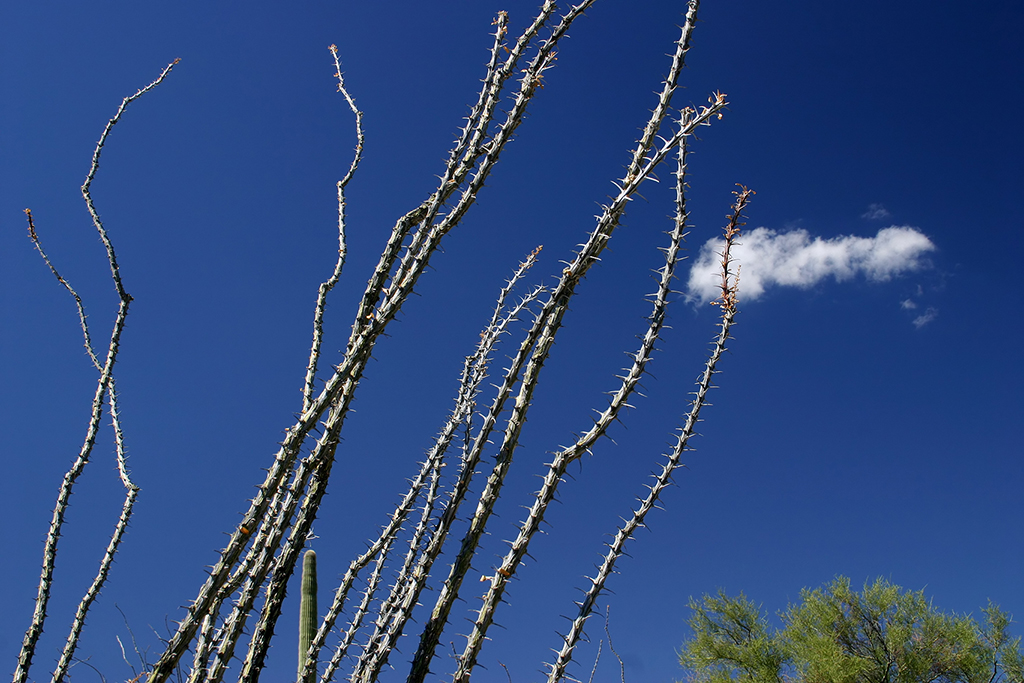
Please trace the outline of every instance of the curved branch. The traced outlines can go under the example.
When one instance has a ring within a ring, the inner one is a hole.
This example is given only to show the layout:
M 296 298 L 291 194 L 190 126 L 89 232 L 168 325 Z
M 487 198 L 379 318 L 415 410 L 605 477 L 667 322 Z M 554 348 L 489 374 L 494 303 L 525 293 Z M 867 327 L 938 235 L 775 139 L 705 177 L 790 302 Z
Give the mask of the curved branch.
M 38 640 L 42 632 L 54 574 L 58 542 L 74 485 L 90 459 L 102 418 L 104 399 L 108 394 L 113 408 L 117 402 L 112 391 L 113 373 L 131 297 L 124 288 L 114 248 L 95 207 L 90 192 L 92 182 L 98 170 L 101 153 L 110 133 L 130 104 L 160 84 L 180 60 L 176 60 L 165 68 L 155 80 L 132 95 L 124 98 L 114 117 L 108 121 L 94 150 L 91 165 L 81 191 L 94 225 L 106 250 L 112 278 L 120 301 L 103 365 L 92 351 L 81 300 L 67 282 L 58 274 L 41 249 L 28 211 L 30 234 L 53 273 L 75 298 L 91 359 L 100 370 L 85 439 L 77 457 L 65 475 L 58 494 L 44 548 L 43 561 L 32 620 L 24 638 L 13 683 L 26 683 Z M 57 670 L 54 675 L 56 682 L 63 677 L 75 649 L 85 615 L 106 578 L 112 556 L 117 550 L 137 491 L 128 479 L 129 493 L 113 538 L 101 563 L 100 571 L 84 597 Z M 123 480 L 128 475 L 123 467 L 123 451 L 119 445 L 119 466 Z
M 548 683 L 557 683 L 563 679 L 566 667 L 571 662 L 575 646 L 583 634 L 585 623 L 592 613 L 598 596 L 602 593 L 619 557 L 623 555 L 625 544 L 644 523 L 645 517 L 655 506 L 662 492 L 671 482 L 672 473 L 681 465 L 681 456 L 687 449 L 689 439 L 693 436 L 719 361 L 724 352 L 737 311 L 737 274 L 732 271 L 731 249 L 740 234 L 742 214 L 753 192 L 742 187 L 737 196 L 730 221 L 725 230 L 725 245 L 722 255 L 722 295 L 714 303 L 722 308 L 720 329 L 698 383 L 691 409 L 677 438 L 676 443 L 654 485 L 631 517 L 616 533 L 597 575 L 591 579 L 591 585 L 579 603 L 579 609 L 554 663 L 549 665 Z

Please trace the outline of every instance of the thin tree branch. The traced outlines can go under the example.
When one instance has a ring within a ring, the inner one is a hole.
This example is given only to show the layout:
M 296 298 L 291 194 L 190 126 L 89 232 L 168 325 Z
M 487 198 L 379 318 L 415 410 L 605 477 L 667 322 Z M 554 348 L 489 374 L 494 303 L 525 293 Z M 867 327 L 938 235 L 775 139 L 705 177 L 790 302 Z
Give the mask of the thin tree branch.
M 114 378 L 111 376 L 108 388 L 108 400 L 115 436 L 115 443 L 119 476 L 127 492 L 118 521 L 115 526 L 114 532 L 102 558 L 98 572 L 79 604 L 65 645 L 51 680 L 54 683 L 61 683 L 74 663 L 74 655 L 89 610 L 99 594 L 108 577 L 113 560 L 119 548 L 133 511 L 134 504 L 140 490 L 131 480 L 127 468 L 125 446 L 118 410 Z
M 609 646 L 619 665 L 620 673 L 620 683 L 626 683 L 625 678 L 625 667 L 624 662 L 614 647 L 610 633 L 609 625 L 610 617 L 610 607 L 606 607 L 604 625 L 604 629 L 608 639 Z
M 325 431 L 309 460 L 316 465 L 302 504 L 281 554 L 276 559 L 266 600 L 250 646 L 250 653 L 264 652 L 274 623 L 279 616 L 287 579 L 292 573 L 305 537 L 309 532 L 328 482 L 334 462 L 334 454 L 353 394 L 372 346 L 385 326 L 394 318 L 409 295 L 444 235 L 458 223 L 473 203 L 504 147 L 522 120 L 527 106 L 540 84 L 542 74 L 554 57 L 554 46 L 571 23 L 593 0 L 589 0 L 570 11 L 542 45 L 520 82 L 520 90 L 506 120 L 481 156 L 476 172 L 468 180 L 456 207 L 425 232 L 417 235 L 399 263 L 391 284 L 381 294 L 381 302 L 374 311 L 356 322 L 346 359 L 351 358 L 356 365 L 350 374 L 339 372 L 335 375 L 348 375 L 323 427 Z M 262 668 L 262 655 L 247 659 L 242 680 L 253 683 L 257 672 Z M 432 197 L 450 196 L 457 186 L 449 190 L 442 186 Z M 468 178 L 469 167 L 456 175 L 456 179 Z M 435 211 L 428 204 L 427 213 Z M 296 495 L 300 489 L 292 485 Z
M 334 59 L 336 70 L 335 75 L 338 80 L 338 88 L 355 116 L 356 136 L 357 141 L 354 158 L 346 175 L 337 184 L 338 210 L 338 235 L 339 245 L 338 258 L 333 272 L 329 279 L 320 285 L 314 316 L 314 332 L 303 392 L 303 411 L 308 410 L 313 400 L 313 393 L 323 336 L 323 319 L 327 296 L 339 280 L 345 263 L 347 251 L 345 229 L 346 212 L 345 189 L 357 170 L 364 147 L 364 136 L 362 128 L 362 112 L 357 108 L 353 99 L 345 87 L 337 47 L 331 44 L 330 50 Z
M 389 597 L 381 612 L 390 612 L 390 619 L 382 619 L 379 623 L 387 625 L 387 633 L 375 633 L 370 643 L 377 643 L 371 656 L 363 657 L 353 677 L 367 676 L 366 671 L 378 671 L 386 663 L 388 654 L 400 636 L 434 561 L 441 551 L 448 531 L 466 491 L 475 468 L 475 460 L 463 457 L 458 480 L 422 554 L 415 565 L 399 575 L 394 588 L 400 592 Z M 520 266 L 499 294 L 492 318 L 480 336 L 481 340 L 474 354 L 466 359 L 455 410 L 443 429 L 428 459 L 440 463 L 440 458 L 447 450 L 459 425 L 464 423 L 470 418 L 495 345 L 511 323 L 545 290 L 537 287 L 510 309 L 506 311 L 506 300 L 516 285 L 534 264 L 540 251 L 539 246 Z
M 518 394 L 493 468 L 448 577 L 441 589 L 430 618 L 424 628 L 409 678 L 409 683 L 422 683 L 429 670 L 429 664 L 483 533 L 511 463 L 541 369 L 549 354 L 563 317 L 579 282 L 598 259 L 619 222 L 627 204 L 643 182 L 676 146 L 700 125 L 705 125 L 727 105 L 723 94 L 718 93 L 698 112 L 688 108 L 683 111 L 680 130 L 653 153 L 654 135 L 644 134 L 637 146 L 618 195 L 600 216 L 586 243 L 566 269 L 524 343 L 532 347 L 532 354 L 524 371 Z M 684 58 L 687 41 L 681 40 L 661 97 L 647 128 L 658 130 L 668 110 L 668 102 L 678 85 L 679 68 L 674 66 Z
M 91 165 L 82 188 L 82 193 L 95 227 L 105 248 L 119 304 L 104 362 L 100 364 L 97 356 L 92 351 L 84 310 L 80 298 L 47 259 L 36 236 L 31 214 L 28 210 L 30 235 L 53 273 L 75 298 L 90 358 L 100 371 L 85 439 L 77 457 L 65 475 L 58 495 L 44 547 L 43 562 L 32 621 L 26 633 L 13 679 L 14 683 L 26 683 L 38 640 L 42 632 L 54 573 L 58 542 L 74 484 L 89 461 L 102 420 L 104 397 L 109 394 L 112 408 L 116 409 L 116 398 L 111 388 L 120 339 L 132 298 L 124 288 L 114 249 L 92 200 L 90 189 L 98 169 L 102 150 L 112 130 L 130 104 L 160 84 L 179 61 L 175 60 L 151 83 L 123 100 L 115 115 L 107 123 L 94 150 Z M 100 570 L 82 601 L 54 679 L 59 682 L 71 662 L 85 615 L 106 578 L 112 557 L 117 550 L 138 490 L 127 480 L 128 495 L 113 537 L 101 564 Z M 123 480 L 128 475 L 123 467 L 123 444 L 117 434 L 119 466 Z
M 648 328 L 642 339 L 641 346 L 617 390 L 613 392 L 609 407 L 602 413 L 592 428 L 571 446 L 558 452 L 550 463 L 541 488 L 528 515 L 505 557 L 490 579 L 490 586 L 485 596 L 459 662 L 453 681 L 468 681 L 493 620 L 495 611 L 502 600 L 508 582 L 518 569 L 528 552 L 529 543 L 540 528 L 549 505 L 555 498 L 557 490 L 569 465 L 589 450 L 616 419 L 642 377 L 664 325 L 669 297 L 675 276 L 675 269 L 680 259 L 681 245 L 686 233 L 687 219 L 683 189 L 685 173 L 685 145 L 681 145 L 678 177 L 677 210 L 674 227 L 670 234 L 670 244 L 665 250 L 665 264 L 662 269 Z
M 331 45 L 330 50 L 333 56 L 338 87 L 355 116 L 357 142 L 354 157 L 346 174 L 337 184 L 338 204 L 338 227 L 339 245 L 338 258 L 333 272 L 329 279 L 320 285 L 314 315 L 314 331 L 303 391 L 303 411 L 307 411 L 312 403 L 314 386 L 323 338 L 323 319 L 327 296 L 339 280 L 346 258 L 347 249 L 345 232 L 346 214 L 345 188 L 354 176 L 360 162 L 365 142 L 362 126 L 362 114 L 345 86 L 336 45 Z M 238 588 L 249 574 L 261 551 L 266 554 L 267 546 L 274 537 L 272 526 L 265 523 L 260 525 L 258 534 L 250 552 L 233 573 L 232 577 L 217 593 L 208 613 L 219 611 L 220 606 L 225 599 Z M 265 515 L 268 519 L 276 519 L 280 513 L 281 498 L 279 494 L 274 496 Z M 227 646 L 227 641 L 220 637 L 221 646 Z M 217 666 L 211 671 L 218 671 Z
M 288 498 L 298 495 L 298 491 L 280 493 L 306 438 L 327 411 L 323 434 L 314 450 L 318 454 L 312 486 L 306 493 L 298 524 L 286 545 L 286 551 L 276 562 L 274 590 L 268 597 L 270 606 L 258 639 L 263 640 L 271 621 L 276 621 L 284 582 L 294 568 L 297 549 L 312 523 L 332 468 L 334 450 L 356 387 L 377 340 L 397 314 L 445 233 L 457 224 L 469 207 L 505 145 L 520 122 L 539 81 L 541 70 L 549 65 L 553 43 L 544 52 L 547 58 L 532 64 L 523 80 L 515 103 L 498 133 L 480 154 L 483 158 L 470 183 L 471 191 L 463 194 L 458 215 L 450 213 L 429 231 L 429 240 L 400 264 L 402 274 L 400 286 L 384 287 L 405 238 L 416 225 L 423 221 L 431 205 L 452 195 L 471 169 L 463 161 L 455 175 L 460 181 L 445 183 L 421 205 L 401 218 L 396 225 L 360 305 L 345 356 L 321 392 L 287 433 L 263 484 L 234 532 L 150 676 L 150 683 L 162 683 L 169 676 L 194 637 L 200 621 L 210 610 L 256 530 L 263 521 L 273 499 L 280 494 Z M 286 527 L 291 524 L 291 515 L 287 512 L 283 518 Z M 251 576 L 256 581 L 266 580 L 264 574 Z M 480 120 L 481 129 L 489 128 L 489 121 Z M 252 682 L 254 673 L 248 673 L 246 679 Z
M 35 227 L 32 213 L 30 209 L 25 209 L 24 212 L 27 216 L 29 236 L 38 252 L 53 275 L 75 300 L 79 320 L 83 335 L 85 348 L 91 361 L 98 371 L 102 371 L 102 367 L 93 347 L 87 321 L 87 317 L 82 299 L 74 289 L 58 272 L 43 248 Z
M 549 666 L 548 683 L 558 683 L 565 675 L 565 669 L 571 661 L 575 647 L 583 633 L 585 623 L 593 611 L 597 599 L 614 569 L 616 562 L 623 553 L 625 544 L 644 523 L 645 517 L 653 508 L 664 490 L 671 482 L 672 473 L 681 465 L 681 456 L 687 449 L 688 442 L 695 431 L 701 409 L 706 402 L 706 396 L 711 387 L 717 364 L 725 350 L 731 328 L 737 312 L 737 276 L 732 270 L 731 249 L 739 235 L 742 224 L 742 214 L 753 192 L 742 187 L 738 192 L 729 223 L 725 230 L 725 245 L 722 255 L 722 296 L 714 303 L 722 308 L 720 329 L 703 373 L 699 379 L 696 393 L 684 425 L 680 431 L 673 449 L 649 493 L 634 512 L 630 520 L 620 527 L 609 547 L 602 565 L 579 605 L 579 609 L 555 662 Z

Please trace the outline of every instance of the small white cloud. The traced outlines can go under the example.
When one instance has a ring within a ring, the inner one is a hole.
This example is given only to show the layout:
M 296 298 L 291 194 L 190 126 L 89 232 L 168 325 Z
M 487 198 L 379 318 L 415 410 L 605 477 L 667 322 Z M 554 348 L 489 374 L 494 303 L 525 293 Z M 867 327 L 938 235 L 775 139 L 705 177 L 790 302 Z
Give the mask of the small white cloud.
M 938 310 L 933 307 L 928 307 L 924 313 L 917 317 L 911 323 L 918 329 L 934 320 L 938 314 Z
M 782 233 L 760 227 L 741 237 L 733 252 L 740 269 L 739 291 L 741 299 L 749 301 L 759 298 L 770 286 L 792 286 L 808 288 L 829 277 L 841 282 L 862 274 L 872 281 L 885 281 L 896 275 L 924 267 L 923 255 L 936 249 L 935 245 L 917 229 L 907 226 L 892 226 L 879 231 L 875 237 L 841 236 L 829 239 L 813 238 L 803 229 Z M 721 281 L 719 255 L 724 245 L 723 239 L 717 237 L 704 244 L 690 272 L 688 284 L 688 299 L 711 301 L 720 294 L 717 284 Z
M 912 310 L 917 308 L 917 304 L 911 299 L 906 299 L 900 303 L 902 309 L 907 310 Z
M 889 217 L 892 214 L 881 204 L 873 203 L 869 205 L 868 210 L 860 217 L 870 220 L 881 220 Z

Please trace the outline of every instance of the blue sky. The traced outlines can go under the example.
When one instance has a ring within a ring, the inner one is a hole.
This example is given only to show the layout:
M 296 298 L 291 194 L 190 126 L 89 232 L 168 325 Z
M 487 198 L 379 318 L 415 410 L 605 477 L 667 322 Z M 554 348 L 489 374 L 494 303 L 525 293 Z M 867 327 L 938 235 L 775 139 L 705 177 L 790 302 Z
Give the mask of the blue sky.
M 690 262 L 720 230 L 736 182 L 753 188 L 739 322 L 694 453 L 612 584 L 610 629 L 630 682 L 681 678 L 674 654 L 686 634 L 687 598 L 718 589 L 744 593 L 773 611 L 842 573 L 858 584 L 877 576 L 928 593 L 940 608 L 969 613 L 993 600 L 1024 621 L 1024 478 L 1020 460 L 1022 270 L 1022 10 L 1007 2 L 764 3 L 705 0 L 678 105 L 703 102 L 714 89 L 727 93 L 731 108 L 692 146 Z M 349 263 L 328 309 L 326 359 L 338 359 L 357 300 L 394 220 L 428 195 L 483 72 L 493 16 L 506 8 L 514 33 L 535 14 L 535 2 L 249 3 L 6 3 L 0 13 L 0 291 L 3 443 L 0 656 L 12 669 L 30 614 L 43 538 L 59 481 L 81 443 L 95 380 L 81 345 L 73 304 L 32 250 L 21 210 L 30 206 L 51 258 L 85 298 L 96 338 L 103 339 L 117 309 L 102 252 L 78 193 L 97 137 L 122 98 L 153 79 L 175 57 L 183 60 L 164 84 L 131 107 L 105 151 L 93 195 L 117 246 L 133 308 L 123 342 L 119 384 L 134 478 L 143 489 L 122 554 L 90 621 L 82 652 L 111 681 L 131 677 L 114 637 L 128 635 L 119 606 L 143 647 L 158 651 L 155 635 L 196 590 L 298 408 L 316 288 L 334 266 L 335 193 L 354 146 L 351 115 L 334 86 L 329 44 L 338 44 L 347 83 L 365 116 L 366 158 L 349 191 Z M 448 411 L 458 375 L 505 277 L 537 244 L 545 245 L 533 281 L 548 282 L 589 228 L 649 113 L 682 19 L 683 3 L 601 1 L 573 29 L 530 112 L 473 211 L 449 239 L 367 372 L 316 529 L 321 581 L 341 573 L 386 515 Z M 665 452 L 714 331 L 714 310 L 680 295 L 637 409 L 577 468 L 498 620 L 506 629 L 485 652 L 480 678 L 534 680 L 605 541 Z M 550 361 L 484 558 L 502 552 L 546 454 L 588 426 L 641 332 L 671 206 L 670 182 L 648 186 L 581 290 Z M 43 679 L 121 505 L 108 429 L 73 501 L 36 678 Z M 291 605 L 266 676 L 292 675 Z M 596 620 L 574 675 L 588 675 L 602 631 Z M 618 680 L 618 667 L 605 646 L 597 680 Z M 83 665 L 74 678 L 99 680 Z

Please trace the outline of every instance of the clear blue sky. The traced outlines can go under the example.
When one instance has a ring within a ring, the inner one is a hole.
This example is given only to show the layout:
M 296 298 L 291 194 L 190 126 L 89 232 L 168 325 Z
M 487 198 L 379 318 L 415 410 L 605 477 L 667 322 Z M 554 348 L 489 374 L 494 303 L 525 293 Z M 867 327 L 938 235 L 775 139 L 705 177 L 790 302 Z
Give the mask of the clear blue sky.
M 748 2 L 705 0 L 679 103 L 701 103 L 716 88 L 728 94 L 730 111 L 702 134 L 691 158 L 692 261 L 720 228 L 737 181 L 758 191 L 748 215 L 766 249 L 748 256 L 765 289 L 745 301 L 696 450 L 611 585 L 611 631 L 630 683 L 678 679 L 675 650 L 686 635 L 687 597 L 718 589 L 742 591 L 772 612 L 841 573 L 860 583 L 877 576 L 928 593 L 940 608 L 968 613 L 993 600 L 1024 622 L 1024 468 L 1022 464 L 1022 207 L 1024 10 L 1010 2 Z M 159 651 L 155 638 L 196 590 L 298 408 L 316 288 L 334 264 L 335 183 L 346 170 L 354 143 L 351 114 L 335 90 L 328 44 L 338 44 L 347 82 L 366 118 L 366 159 L 349 192 L 349 265 L 330 305 L 326 359 L 337 360 L 356 302 L 394 220 L 428 195 L 482 75 L 493 15 L 507 8 L 515 31 L 534 15 L 536 2 L 6 3 L 0 11 L 0 425 L 0 548 L 0 658 L 12 670 L 31 612 L 42 543 L 59 481 L 81 443 L 95 380 L 81 346 L 73 305 L 31 248 L 21 210 L 31 206 L 51 257 L 85 298 L 96 339 L 105 339 L 116 305 L 102 252 L 78 193 L 96 138 L 122 98 L 153 79 L 175 57 L 183 60 L 160 88 L 133 105 L 108 144 L 93 195 L 117 246 L 133 308 L 123 342 L 119 383 L 134 477 L 143 489 L 131 531 L 79 651 L 111 681 L 129 678 L 114 636 L 126 637 L 120 606 L 142 646 Z M 541 243 L 545 248 L 533 278 L 546 283 L 589 228 L 647 117 L 681 22 L 683 2 L 602 0 L 574 28 L 528 117 L 471 214 L 453 234 L 370 365 L 317 526 L 321 582 L 340 573 L 381 522 L 449 409 L 457 374 L 510 268 Z M 713 311 L 680 297 L 638 406 L 575 472 L 498 620 L 506 629 L 485 652 L 480 680 L 505 680 L 503 661 L 517 683 L 535 679 L 607 537 L 657 463 L 681 415 L 715 325 Z M 548 366 L 485 557 L 502 552 L 546 454 L 585 428 L 640 334 L 671 204 L 667 181 L 634 203 L 603 261 L 587 278 Z M 44 678 L 121 505 L 108 429 L 74 499 L 35 679 Z M 890 226 L 912 228 L 930 247 L 896 253 L 880 271 L 842 260 Z M 266 675 L 277 680 L 293 672 L 292 605 Z M 587 676 L 602 629 L 595 619 L 576 676 Z M 606 647 L 597 680 L 618 681 L 618 669 Z M 75 680 L 99 680 L 83 666 Z

